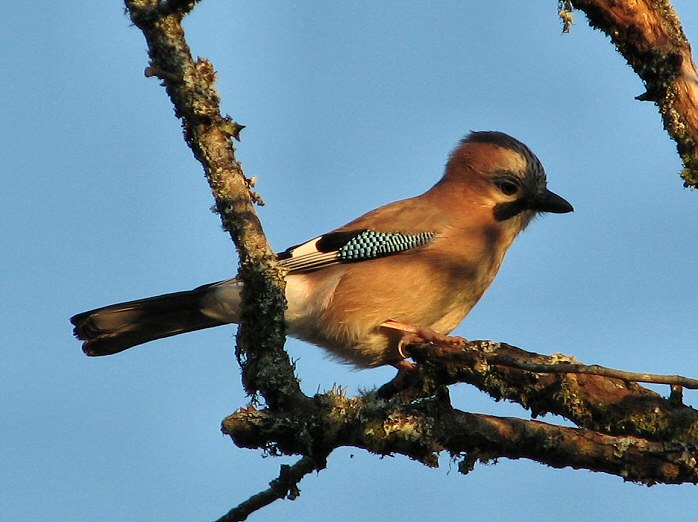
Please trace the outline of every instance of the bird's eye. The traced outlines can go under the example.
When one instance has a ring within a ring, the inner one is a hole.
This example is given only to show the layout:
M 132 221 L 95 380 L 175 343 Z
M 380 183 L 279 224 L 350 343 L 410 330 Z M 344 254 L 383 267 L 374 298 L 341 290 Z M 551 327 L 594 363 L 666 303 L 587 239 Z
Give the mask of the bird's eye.
M 507 196 L 512 196 L 516 194 L 519 190 L 519 185 L 511 181 L 504 180 L 497 183 L 497 185 L 501 192 Z

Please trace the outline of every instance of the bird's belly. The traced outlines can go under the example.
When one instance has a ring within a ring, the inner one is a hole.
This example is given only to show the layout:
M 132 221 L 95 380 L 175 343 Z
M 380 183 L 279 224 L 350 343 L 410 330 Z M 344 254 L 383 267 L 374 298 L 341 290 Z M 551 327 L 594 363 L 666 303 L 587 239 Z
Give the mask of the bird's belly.
M 322 347 L 332 356 L 359 367 L 371 367 L 394 363 L 400 359 L 397 348 L 400 337 L 400 332 L 379 328 L 382 323 L 391 320 L 422 327 L 428 327 L 440 333 L 448 334 L 461 322 L 484 291 L 485 285 L 473 285 L 474 279 L 471 275 L 461 280 L 449 279 L 448 284 L 436 277 L 427 285 L 418 284 L 398 273 L 389 281 L 383 280 L 381 285 L 373 285 L 371 279 L 365 278 L 360 286 L 353 283 L 359 278 L 343 278 L 344 271 L 340 264 L 335 270 L 325 269 L 322 279 L 311 274 L 297 274 L 287 277 L 286 293 L 288 304 L 286 318 L 288 334 Z M 356 276 L 357 269 L 364 268 L 354 265 L 351 276 Z

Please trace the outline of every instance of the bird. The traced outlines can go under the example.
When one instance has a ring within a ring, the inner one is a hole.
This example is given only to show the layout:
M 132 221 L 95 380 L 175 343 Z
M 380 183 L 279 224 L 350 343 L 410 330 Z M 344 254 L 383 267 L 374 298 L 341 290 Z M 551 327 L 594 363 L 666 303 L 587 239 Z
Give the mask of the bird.
M 546 173 L 539 159 L 524 143 L 500 131 L 472 131 L 450 152 L 443 176 L 425 193 L 379 207 L 332 231 L 277 253 L 278 264 L 285 270 L 287 307 L 284 317 L 287 334 L 326 349 L 330 356 L 361 369 L 393 364 L 399 370 L 411 367 L 404 346 L 412 342 L 458 344 L 465 340 L 449 335 L 463 320 L 492 283 L 512 242 L 539 213 L 572 213 L 572 204 L 547 188 Z M 150 341 L 239 321 L 242 281 L 232 278 L 185 291 L 110 305 L 72 316 L 75 337 L 83 342 L 82 351 L 89 356 L 111 355 Z

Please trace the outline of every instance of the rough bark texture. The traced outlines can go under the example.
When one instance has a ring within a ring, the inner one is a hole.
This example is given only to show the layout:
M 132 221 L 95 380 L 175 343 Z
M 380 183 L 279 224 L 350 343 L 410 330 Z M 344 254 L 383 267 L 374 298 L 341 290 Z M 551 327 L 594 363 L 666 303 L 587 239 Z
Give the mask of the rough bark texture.
M 539 364 L 568 363 L 569 357 L 540 355 L 508 345 L 486 341 L 475 341 L 462 348 L 442 348 L 429 345 L 412 346 L 412 352 L 420 363 L 416 372 L 393 382 L 374 393 L 351 398 L 336 391 L 316 395 L 311 402 L 291 412 L 278 413 L 272 410 L 243 409 L 223 420 L 223 430 L 240 447 L 260 448 L 275 454 L 297 454 L 315 458 L 321 468 L 327 455 L 337 446 L 359 447 L 380 455 L 399 453 L 430 466 L 437 465 L 437 454 L 444 450 L 461 460 L 461 470 L 470 470 L 476 461 L 488 461 L 498 457 L 526 458 L 556 467 L 582 468 L 614 474 L 626 479 L 648 484 L 698 481 L 698 411 L 636 384 L 605 376 L 558 373 L 542 375 L 507 366 L 498 366 L 497 361 L 511 357 Z M 496 399 L 508 399 L 530 409 L 535 416 L 553 412 L 572 421 L 580 428 L 569 428 L 535 421 L 470 414 L 451 408 L 447 386 L 458 382 L 473 384 Z
M 616 47 L 645 84 L 646 92 L 636 98 L 640 100 L 653 101 L 659 109 L 665 128 L 676 144 L 684 165 L 681 175 L 686 186 L 698 188 L 698 76 L 690 45 L 683 31 L 678 15 L 668 0 L 571 0 L 562 3 L 561 15 L 564 21 L 569 14 L 569 10 L 564 9 L 565 3 L 585 13 L 591 26 L 602 31 L 609 36 Z
M 146 75 L 160 77 L 182 123 L 184 138 L 203 167 L 224 227 L 229 233 L 238 250 L 240 261 L 240 277 L 244 282 L 242 318 L 238 334 L 237 354 L 242 366 L 245 389 L 251 394 L 261 393 L 269 405 L 282 406 L 301 399 L 302 395 L 287 354 L 283 350 L 284 336 L 283 313 L 285 308 L 283 275 L 276 265 L 275 256 L 267 241 L 253 205 L 258 199 L 235 157 L 231 137 L 237 137 L 241 127 L 230 118 L 221 116 L 219 95 L 214 86 L 216 74 L 213 65 L 203 57 L 194 61 L 186 41 L 181 23 L 182 18 L 195 2 L 160 2 L 156 0 L 126 0 L 126 6 L 133 22 L 145 34 L 150 60 Z
M 401 454 L 429 466 L 438 466 L 438 453 L 446 451 L 457 461 L 460 472 L 470 472 L 477 461 L 486 462 L 503 457 L 514 459 L 527 458 L 557 468 L 567 467 L 587 469 L 617 475 L 624 479 L 648 484 L 698 482 L 697 451 L 695 445 L 676 441 L 658 440 L 628 435 L 613 435 L 592 430 L 559 426 L 537 421 L 468 413 L 451 408 L 447 388 L 443 387 L 434 396 L 414 402 L 384 401 L 372 394 L 351 398 L 335 392 L 316 396 L 313 405 L 288 415 L 266 410 L 245 409 L 223 420 L 223 429 L 240 447 L 261 448 L 273 453 L 306 455 L 319 463 L 318 468 L 324 467 L 325 457 L 335 448 L 345 446 L 362 448 L 380 455 Z

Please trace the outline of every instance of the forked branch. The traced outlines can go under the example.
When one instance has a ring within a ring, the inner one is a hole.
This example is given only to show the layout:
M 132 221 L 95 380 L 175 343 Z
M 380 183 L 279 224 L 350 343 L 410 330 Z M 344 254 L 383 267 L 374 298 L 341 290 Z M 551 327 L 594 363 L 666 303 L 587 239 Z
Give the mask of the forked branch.
M 460 461 L 461 471 L 469 471 L 475 462 L 500 458 L 527 458 L 556 467 L 577 467 L 614 474 L 630 480 L 646 483 L 698 482 L 698 413 L 680 402 L 678 386 L 696 388 L 696 380 L 681 377 L 640 374 L 581 364 L 566 356 L 543 356 L 502 343 L 475 341 L 458 350 L 430 345 L 410 347 L 412 357 L 419 362 L 416 372 L 402 376 L 378 391 L 351 398 L 335 391 L 310 397 L 303 395 L 283 346 L 284 282 L 254 209 L 255 195 L 236 158 L 231 137 L 238 139 L 241 126 L 220 112 L 213 65 L 206 59 L 193 60 L 181 24 L 182 17 L 195 5 L 196 1 L 125 0 L 131 19 L 146 37 L 150 61 L 145 74 L 161 79 L 183 125 L 185 139 L 204 169 L 222 221 L 238 249 L 245 291 L 237 351 L 247 392 L 264 396 L 267 409 L 245 408 L 223 420 L 223 429 L 238 446 L 303 457 L 296 465 L 285 468 L 270 488 L 240 505 L 221 520 L 239 520 L 275 499 L 296 496 L 298 483 L 304 475 L 323 466 L 327 456 L 337 447 L 350 445 L 382 455 L 402 454 L 433 467 L 444 450 Z M 646 0 L 630 3 L 595 0 L 571 0 L 574 6 L 585 11 L 592 24 L 610 33 L 614 42 L 645 82 L 648 90 L 641 98 L 656 101 L 668 130 L 676 140 L 686 168 L 682 174 L 687 185 L 698 186 L 698 124 L 696 72 L 688 43 L 668 2 Z M 452 408 L 446 386 L 460 382 L 472 384 L 495 398 L 516 401 L 537 416 L 552 412 L 573 421 L 579 428 L 570 428 L 537 421 L 469 414 Z M 674 385 L 675 393 L 668 399 L 632 381 L 657 382 Z

